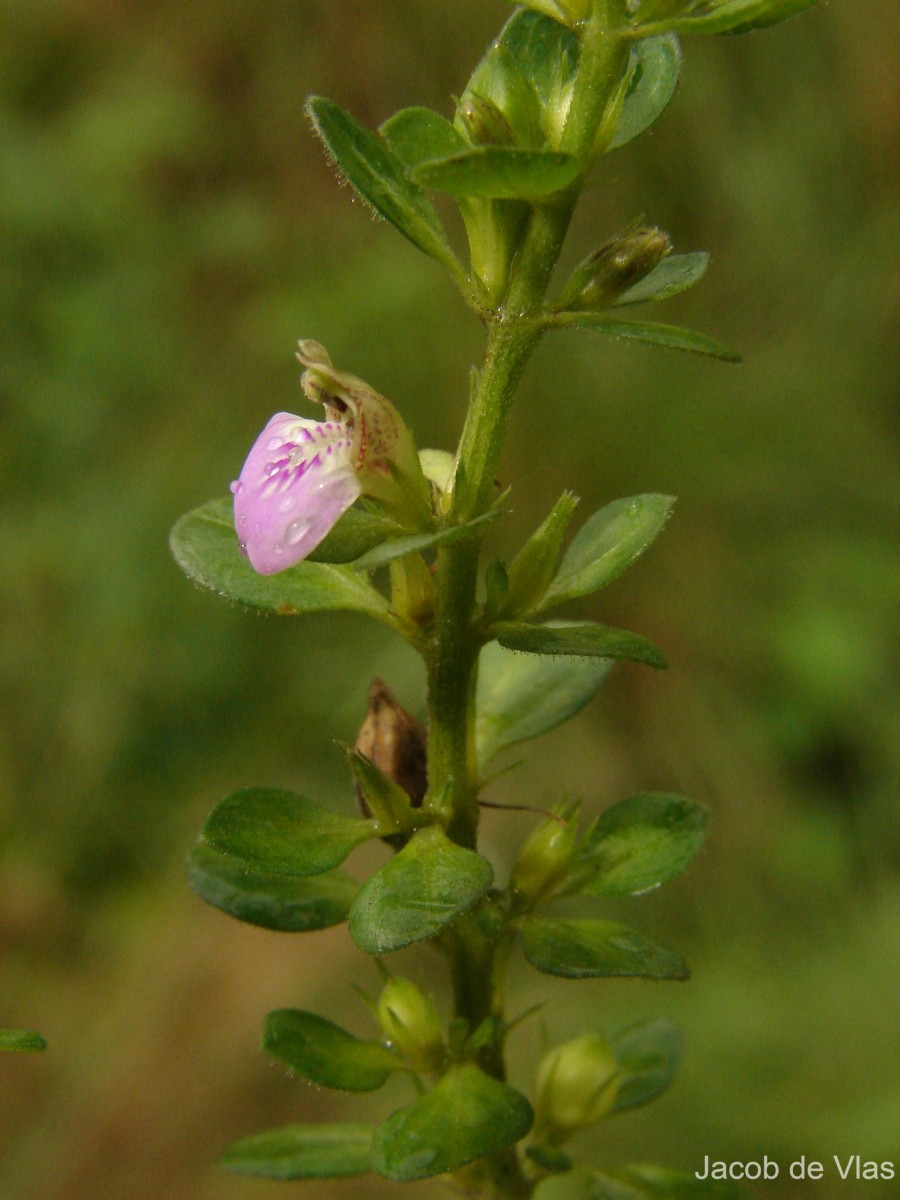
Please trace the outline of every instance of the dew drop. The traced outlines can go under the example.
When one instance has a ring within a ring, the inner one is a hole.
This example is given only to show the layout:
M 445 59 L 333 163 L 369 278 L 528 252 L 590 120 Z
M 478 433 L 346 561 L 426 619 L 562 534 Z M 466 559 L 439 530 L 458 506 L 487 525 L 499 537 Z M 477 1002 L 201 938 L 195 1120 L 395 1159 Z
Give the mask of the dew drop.
M 278 473 L 279 469 L 279 464 L 273 462 L 269 462 L 264 465 L 263 472 L 269 478 Z
M 266 444 L 266 449 L 270 451 L 276 450 L 282 447 L 283 443 L 283 439 L 279 437 L 271 437 Z
M 283 555 L 285 551 L 284 550 L 284 546 L 280 543 L 275 544 L 275 552 L 276 556 Z
M 295 546 L 306 536 L 312 524 L 307 520 L 300 519 L 292 522 L 288 525 L 284 535 L 289 546 Z
M 279 506 L 279 512 L 285 514 L 291 511 L 295 507 L 296 501 L 295 497 L 290 496 L 282 500 Z
M 244 557 L 248 557 L 247 543 L 243 541 L 239 541 L 239 548 L 240 552 Z
M 229 489 L 232 494 L 235 495 L 239 494 L 243 488 L 243 484 L 238 480 L 233 480 L 229 486 Z

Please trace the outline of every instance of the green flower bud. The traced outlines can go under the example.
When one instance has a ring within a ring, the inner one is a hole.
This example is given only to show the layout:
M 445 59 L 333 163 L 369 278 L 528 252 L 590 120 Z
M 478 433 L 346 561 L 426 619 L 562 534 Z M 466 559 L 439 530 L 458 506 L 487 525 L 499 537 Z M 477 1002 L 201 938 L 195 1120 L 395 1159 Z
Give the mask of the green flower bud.
M 519 854 L 513 869 L 511 885 L 521 902 L 530 907 L 564 877 L 571 861 L 577 841 L 580 800 L 572 804 L 558 806 L 555 816 L 540 823 L 531 834 Z
M 440 1022 L 433 1001 L 408 979 L 398 977 L 389 980 L 382 991 L 377 1007 L 377 1015 L 386 1038 L 416 1069 L 431 1070 L 439 1064 L 443 1051 Z
M 537 1071 L 535 1093 L 535 1140 L 542 1144 L 559 1145 L 583 1127 L 595 1123 L 609 1113 L 615 1101 L 619 1084 L 619 1066 L 606 1040 L 597 1034 L 587 1034 L 554 1048 L 542 1060 Z
M 479 94 L 469 91 L 459 103 L 457 110 L 458 124 L 462 125 L 467 136 L 475 145 L 510 145 L 514 143 L 514 134 L 509 121 L 497 105 Z
M 574 310 L 603 310 L 627 290 L 650 273 L 671 250 L 671 241 L 666 233 L 654 227 L 638 227 L 612 238 L 579 265 L 557 302 L 556 307 Z

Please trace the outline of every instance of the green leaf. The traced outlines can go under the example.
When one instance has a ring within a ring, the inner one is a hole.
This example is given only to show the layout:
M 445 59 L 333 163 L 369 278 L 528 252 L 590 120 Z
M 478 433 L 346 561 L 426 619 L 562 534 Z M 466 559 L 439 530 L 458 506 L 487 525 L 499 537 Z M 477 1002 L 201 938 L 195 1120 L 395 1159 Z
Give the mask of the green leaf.
M 479 766 L 482 770 L 498 752 L 519 742 L 536 737 L 558 726 L 581 710 L 595 694 L 609 673 L 613 662 L 603 659 L 569 659 L 517 654 L 494 642 L 483 647 L 480 657 L 476 701 L 475 739 Z
M 471 1063 L 451 1067 L 432 1092 L 394 1113 L 375 1130 L 372 1152 L 372 1168 L 385 1178 L 400 1182 L 408 1182 L 454 1171 L 479 1158 L 513 1144 L 527 1134 L 533 1122 L 533 1112 L 526 1098 L 513 1088 L 489 1077 Z
M 345 512 L 319 545 L 309 555 L 306 561 L 337 564 L 351 563 L 386 540 L 404 536 L 407 531 L 396 522 L 357 503 Z
M 467 149 L 469 144 L 451 123 L 434 111 L 424 107 L 409 107 L 398 112 L 382 125 L 379 131 L 393 152 L 408 168 L 412 168 L 427 160 L 449 157 Z
M 660 36 L 641 39 L 632 46 L 628 66 L 630 81 L 624 100 L 617 128 L 607 150 L 617 149 L 633 140 L 653 125 L 671 101 L 678 83 L 681 65 L 681 56 L 677 38 L 672 33 Z
M 733 1183 L 708 1180 L 698 1180 L 694 1174 L 650 1165 L 631 1165 L 618 1172 L 618 1177 L 638 1188 L 641 1196 L 649 1200 L 744 1200 L 748 1193 Z
M 511 650 L 544 655 L 584 656 L 588 657 L 631 660 L 660 669 L 668 666 L 664 655 L 652 642 L 634 633 L 589 622 L 564 624 L 554 623 L 539 625 L 516 622 L 500 622 L 492 630 L 499 644 Z
M 250 788 L 233 793 L 214 809 L 201 831 L 201 841 L 236 860 L 249 870 L 266 875 L 297 876 L 319 875 L 339 865 L 355 847 L 379 835 L 377 822 L 347 817 L 333 812 L 300 795 L 281 789 Z
M 664 347 L 703 355 L 732 363 L 742 362 L 741 357 L 722 343 L 704 334 L 691 330 L 659 323 L 627 322 L 593 313 L 577 313 L 573 314 L 560 314 L 568 319 L 558 323 L 585 329 L 592 332 L 629 340 L 635 340 Z
M 502 30 L 498 40 L 508 51 L 524 78 L 529 80 L 545 109 L 553 109 L 561 96 L 571 83 L 577 69 L 578 53 L 578 39 L 572 31 L 556 21 L 537 13 L 522 10 L 511 17 Z
M 46 1040 L 38 1033 L 34 1031 L 21 1029 L 0 1029 L 0 1052 L 6 1051 L 27 1052 L 37 1052 L 45 1050 L 47 1046 Z
M 475 197 L 489 199 L 517 198 L 530 199 L 546 196 L 564 189 L 574 180 L 581 167 L 575 156 L 553 151 L 525 150 L 507 146 L 484 146 L 443 158 L 421 163 L 413 172 L 414 179 L 425 187 L 462 197 Z
M 669 298 L 690 288 L 702 278 L 708 268 L 709 256 L 705 251 L 677 255 L 673 254 L 664 258 L 648 274 L 613 301 L 613 306 L 622 306 L 651 301 L 659 301 Z
M 390 952 L 431 937 L 478 901 L 487 891 L 493 879 L 493 870 L 487 859 L 450 841 L 439 827 L 434 826 L 419 831 L 397 855 L 371 876 L 362 886 L 350 914 L 349 929 L 354 942 L 365 952 L 376 955 Z
M 501 516 L 504 509 L 497 504 L 471 521 L 458 525 L 450 525 L 436 531 L 413 534 L 382 542 L 371 549 L 353 564 L 356 571 L 371 571 L 407 554 L 418 553 L 455 543 L 481 534 L 485 527 Z
M 191 887 L 203 900 L 238 920 L 267 929 L 286 932 L 304 932 L 327 928 L 345 921 L 359 886 L 357 881 L 344 872 L 331 871 L 311 878 L 249 871 L 240 862 L 208 845 L 199 842 L 191 851 L 188 862 L 188 876 Z
M 530 917 L 522 922 L 525 958 L 537 969 L 549 974 L 570 978 L 601 977 L 639 977 L 681 980 L 689 978 L 689 970 L 680 956 L 625 925 L 605 920 L 581 919 L 564 920 Z
M 179 566 L 195 582 L 239 603 L 282 615 L 293 615 L 330 610 L 356 611 L 384 620 L 388 620 L 389 602 L 352 568 L 305 560 L 278 574 L 265 576 L 256 573 L 240 552 L 234 526 L 231 500 L 219 499 L 207 503 L 183 516 L 174 526 L 170 539 L 171 550 Z
M 423 190 L 409 178 L 401 161 L 382 139 L 368 131 L 347 112 L 325 97 L 312 96 L 307 102 L 306 109 L 318 134 L 338 167 L 365 201 L 420 249 L 456 273 L 460 267 L 447 242 L 438 216 Z
M 562 562 L 539 607 L 544 610 L 556 604 L 594 592 L 608 585 L 627 569 L 644 551 L 660 533 L 674 505 L 674 497 L 658 494 L 644 494 L 611 502 L 596 513 L 583 525 L 564 554 Z
M 642 793 L 617 803 L 600 815 L 585 836 L 577 852 L 577 862 L 591 869 L 591 875 L 577 890 L 592 895 L 635 895 L 659 886 L 681 873 L 697 854 L 705 836 L 706 810 L 704 806 L 683 797 L 661 793 Z
M 620 1081 L 612 1111 L 618 1112 L 648 1104 L 666 1090 L 674 1079 L 682 1055 L 682 1036 L 677 1026 L 664 1018 L 636 1023 L 610 1040 L 611 1048 L 621 1069 Z
M 347 1091 L 362 1092 L 378 1089 L 401 1064 L 395 1055 L 381 1042 L 360 1040 L 339 1026 L 316 1014 L 300 1010 L 286 1009 L 271 1012 L 265 1020 L 262 1046 L 265 1051 L 309 1081 L 323 1086 Z
M 350 1177 L 365 1174 L 370 1168 L 373 1129 L 359 1124 L 331 1125 L 292 1125 L 243 1139 L 229 1148 L 219 1160 L 221 1166 L 232 1172 L 278 1180 L 289 1180 Z
M 689 15 L 672 17 L 654 23 L 654 27 L 690 34 L 739 34 L 774 24 L 800 13 L 813 6 L 818 0 L 711 0 L 707 3 L 698 5 L 696 10 Z

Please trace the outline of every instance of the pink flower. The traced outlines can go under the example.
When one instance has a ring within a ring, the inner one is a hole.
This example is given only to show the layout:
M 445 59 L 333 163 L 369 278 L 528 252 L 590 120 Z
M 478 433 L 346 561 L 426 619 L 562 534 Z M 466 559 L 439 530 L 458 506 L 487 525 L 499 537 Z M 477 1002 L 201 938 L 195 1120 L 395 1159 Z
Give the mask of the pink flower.
M 290 567 L 307 556 L 324 538 L 340 517 L 362 494 L 372 496 L 393 510 L 409 509 L 410 494 L 421 500 L 428 496 L 412 438 L 392 404 L 357 377 L 334 370 L 327 352 L 317 342 L 301 341 L 297 357 L 306 368 L 301 381 L 306 397 L 325 406 L 325 420 L 313 420 L 282 411 L 271 418 L 252 447 L 238 478 L 233 484 L 235 524 L 240 546 L 257 572 L 269 575 Z

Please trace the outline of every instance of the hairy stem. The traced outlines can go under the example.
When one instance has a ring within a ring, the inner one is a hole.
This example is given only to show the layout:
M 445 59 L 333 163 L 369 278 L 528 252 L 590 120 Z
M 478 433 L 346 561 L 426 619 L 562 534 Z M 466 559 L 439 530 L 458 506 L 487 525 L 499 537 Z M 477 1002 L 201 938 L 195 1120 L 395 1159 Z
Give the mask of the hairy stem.
M 586 175 L 597 131 L 628 50 L 615 32 L 622 0 L 597 0 L 594 16 L 582 30 L 579 72 L 563 136 L 563 149 L 578 156 L 586 166 L 581 178 L 547 203 L 534 206 L 510 272 L 505 294 L 498 308 L 486 317 L 487 341 L 482 368 L 477 372 L 458 452 L 451 499 L 451 519 L 462 522 L 484 513 L 495 499 L 497 475 L 516 386 L 543 330 L 540 320 L 548 288 Z M 477 625 L 477 584 L 481 546 L 478 538 L 442 547 L 437 558 L 435 619 L 426 650 L 429 691 L 429 803 L 457 844 L 475 849 L 478 829 L 478 771 L 474 743 L 474 700 L 481 635 Z M 480 1067 L 499 1080 L 506 1079 L 503 1046 L 503 993 L 507 939 L 490 940 L 472 919 L 463 919 L 442 943 L 451 968 L 456 1015 L 466 1021 L 470 1033 L 493 1017 L 497 1028 L 475 1052 Z M 516 1150 L 508 1149 L 488 1157 L 477 1185 L 484 1197 L 530 1197 L 533 1187 L 525 1176 Z

